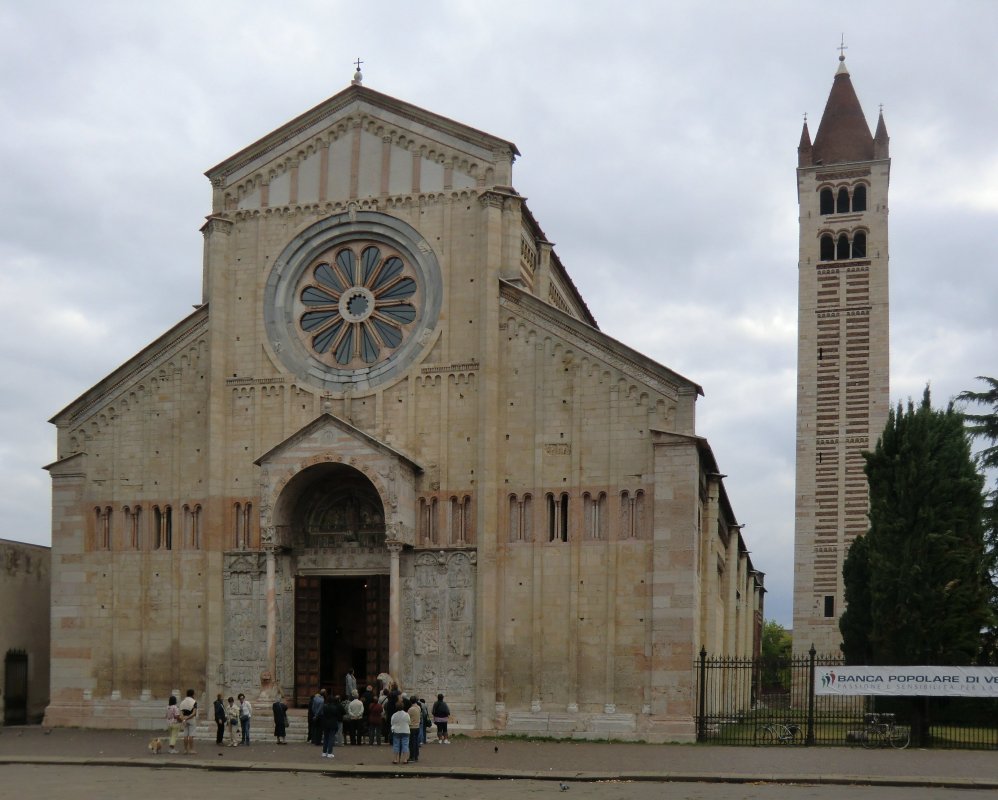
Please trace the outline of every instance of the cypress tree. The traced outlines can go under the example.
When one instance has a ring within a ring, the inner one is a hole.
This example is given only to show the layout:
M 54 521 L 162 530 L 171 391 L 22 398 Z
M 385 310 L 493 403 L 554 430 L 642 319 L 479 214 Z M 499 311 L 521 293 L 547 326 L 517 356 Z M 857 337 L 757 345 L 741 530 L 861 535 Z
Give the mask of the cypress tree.
M 870 525 L 867 537 L 870 620 L 868 633 L 872 663 L 900 665 L 966 665 L 974 662 L 980 652 L 982 628 L 988 620 L 988 591 L 984 557 L 982 476 L 977 473 L 961 415 L 951 405 L 944 411 L 932 409 L 927 387 L 921 404 L 894 409 L 873 453 L 864 454 L 870 493 Z

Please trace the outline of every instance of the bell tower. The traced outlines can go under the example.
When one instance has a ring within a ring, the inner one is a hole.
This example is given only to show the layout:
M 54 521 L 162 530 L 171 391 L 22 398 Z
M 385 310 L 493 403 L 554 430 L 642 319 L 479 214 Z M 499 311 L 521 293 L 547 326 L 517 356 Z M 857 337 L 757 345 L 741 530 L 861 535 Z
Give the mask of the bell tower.
M 841 637 L 838 626 L 844 599 L 842 566 L 851 542 L 867 531 L 868 492 L 862 453 L 873 448 L 885 424 L 889 405 L 888 198 L 890 168 L 889 141 L 882 113 L 872 136 L 842 54 L 813 144 L 805 118 L 798 151 L 799 263 L 795 524 L 795 566 L 793 619 L 794 652 L 804 652 L 813 644 L 819 653 L 838 654 Z

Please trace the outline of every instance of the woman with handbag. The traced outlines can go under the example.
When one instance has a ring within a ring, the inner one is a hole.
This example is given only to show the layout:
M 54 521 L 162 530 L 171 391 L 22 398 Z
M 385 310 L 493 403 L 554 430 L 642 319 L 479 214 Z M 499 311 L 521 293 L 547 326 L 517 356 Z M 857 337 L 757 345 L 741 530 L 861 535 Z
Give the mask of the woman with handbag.
M 288 721 L 287 716 L 288 706 L 284 703 L 282 694 L 278 696 L 272 707 L 275 725 L 274 734 L 277 739 L 277 744 L 282 745 L 286 744 L 286 730 Z

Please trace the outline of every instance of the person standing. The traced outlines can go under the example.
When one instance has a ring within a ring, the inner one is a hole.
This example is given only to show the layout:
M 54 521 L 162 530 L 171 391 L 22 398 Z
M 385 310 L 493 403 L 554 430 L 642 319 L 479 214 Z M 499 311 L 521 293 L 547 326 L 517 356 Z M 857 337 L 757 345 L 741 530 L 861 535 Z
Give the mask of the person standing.
M 349 723 L 350 744 L 357 745 L 361 743 L 363 733 L 362 728 L 364 716 L 364 705 L 357 695 L 356 690 L 347 707 L 347 712 Z
M 420 745 L 420 741 L 422 726 L 422 711 L 417 698 L 414 697 L 408 701 L 408 707 L 407 711 L 409 718 L 410 735 L 409 746 L 409 760 L 413 762 L 419 762 Z
M 309 705 L 309 709 L 308 742 L 318 746 L 322 745 L 323 738 L 321 720 L 320 716 L 325 703 L 326 693 L 326 689 L 319 689 L 312 698 Z
M 282 695 L 279 695 L 272 705 L 272 709 L 274 718 L 274 734 L 277 740 L 277 745 L 286 745 L 287 715 L 288 707 L 284 701 Z
M 250 729 L 252 713 L 252 706 L 246 698 L 241 692 L 238 696 L 239 704 L 239 718 L 241 729 L 241 740 L 240 744 L 246 746 L 250 746 Z
M 320 716 L 323 738 L 323 751 L 321 756 L 325 758 L 334 758 L 333 750 L 337 731 L 343 718 L 343 708 L 338 696 L 332 697 L 327 694 Z
M 394 764 L 404 764 L 408 762 L 409 754 L 409 742 L 410 734 L 409 725 L 410 719 L 408 714 L 403 708 L 399 708 L 392 715 L 389 721 L 392 739 L 393 759 Z
M 177 752 L 175 747 L 178 734 L 181 728 L 181 720 L 176 697 L 171 695 L 168 701 L 168 708 L 166 713 L 166 717 L 168 726 L 168 742 L 169 748 L 168 752 L 174 754 Z
M 349 700 L 352 698 L 357 691 L 357 683 L 354 674 L 354 669 L 350 667 L 345 677 L 345 698 Z
M 381 745 L 383 741 L 382 729 L 383 717 L 383 706 L 381 705 L 380 698 L 374 697 L 368 707 L 367 715 L 368 727 L 368 743 L 370 746 L 377 745 Z
M 230 696 L 227 701 L 228 704 L 226 709 L 227 725 L 229 734 L 228 737 L 228 746 L 232 747 L 239 746 L 236 737 L 240 727 L 239 718 L 239 708 L 235 703 L 234 698 Z
M 444 699 L 443 693 L 437 695 L 437 699 L 432 708 L 431 712 L 434 724 L 437 729 L 437 743 L 446 744 L 450 743 L 448 733 L 448 722 L 450 715 L 450 711 L 448 706 Z
M 195 693 L 194 689 L 188 689 L 185 697 L 179 705 L 180 714 L 183 727 L 184 749 L 184 754 L 196 754 L 194 747 L 194 737 L 196 728 L 198 712 L 198 705 L 194 697 Z
M 430 724 L 430 719 L 427 705 L 425 699 L 421 697 L 418 699 L 421 715 L 420 738 L 420 744 L 422 745 L 427 743 L 427 731 Z
M 216 724 L 216 744 L 220 746 L 222 745 L 226 726 L 227 716 L 222 694 L 218 693 L 213 705 L 214 720 Z

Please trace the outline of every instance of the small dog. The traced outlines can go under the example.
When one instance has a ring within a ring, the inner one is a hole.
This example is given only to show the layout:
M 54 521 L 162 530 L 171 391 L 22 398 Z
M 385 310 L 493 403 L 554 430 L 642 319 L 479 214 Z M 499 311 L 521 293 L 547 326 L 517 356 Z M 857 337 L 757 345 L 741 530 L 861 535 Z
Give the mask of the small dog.
M 160 754 L 163 746 L 160 738 L 153 738 L 148 745 L 148 750 L 153 754 Z

